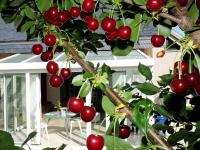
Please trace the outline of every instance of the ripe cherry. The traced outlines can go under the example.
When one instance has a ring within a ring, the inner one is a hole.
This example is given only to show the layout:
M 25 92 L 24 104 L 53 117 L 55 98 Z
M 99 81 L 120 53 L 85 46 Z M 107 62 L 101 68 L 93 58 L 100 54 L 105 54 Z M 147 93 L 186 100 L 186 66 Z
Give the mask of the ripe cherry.
M 53 59 L 53 55 L 52 51 L 48 50 L 45 52 L 44 52 L 47 60 L 49 60 Z
M 47 34 L 44 38 L 44 43 L 48 46 L 54 46 L 56 42 L 56 38 L 55 35 L 51 34 Z
M 92 12 L 93 8 L 94 10 L 95 4 L 94 0 L 84 0 L 82 4 L 82 8 L 84 11 L 88 13 Z
M 128 26 L 123 26 L 119 27 L 118 31 L 118 35 L 120 39 L 125 40 L 129 39 L 132 31 L 130 27 Z
M 101 26 L 104 31 L 110 33 L 108 32 L 112 32 L 115 28 L 116 24 L 116 21 L 112 18 L 104 18 L 102 21 Z
M 61 76 L 66 79 L 69 79 L 71 76 L 71 70 L 68 68 L 62 68 L 61 71 Z
M 77 18 L 80 14 L 80 8 L 78 7 L 73 7 L 70 9 L 70 13 L 73 18 Z
M 187 74 L 188 85 L 191 87 L 195 87 L 198 83 L 199 79 L 199 76 L 195 73 L 189 73 L 191 74 Z
M 160 47 L 164 44 L 165 40 L 165 37 L 161 35 L 153 35 L 151 38 L 151 42 L 154 47 Z
M 71 112 L 76 113 L 82 112 L 80 111 L 82 110 L 84 106 L 84 102 L 83 99 L 75 97 L 71 97 L 69 100 L 67 106 L 68 104 L 68 108 Z
M 128 138 L 130 135 L 130 127 L 126 125 L 122 125 L 121 127 L 120 125 L 119 132 L 119 137 L 123 139 Z
M 82 10 L 80 16 L 86 23 L 88 20 L 88 18 L 92 18 L 92 14 L 91 13 L 87 13 L 83 11 Z
M 81 119 L 86 122 L 89 122 L 93 120 L 96 114 L 96 112 L 95 108 L 88 106 L 84 106 L 82 110 L 81 111 Z
M 177 2 L 178 2 L 180 6 L 185 6 L 187 4 L 188 0 L 177 0 Z
M 48 13 L 47 14 L 49 19 L 53 20 L 52 21 L 57 19 L 58 15 L 58 11 L 57 7 L 50 7 L 47 11 Z
M 63 79 L 59 76 L 54 74 L 52 75 L 51 76 L 49 80 L 50 85 L 53 87 L 57 88 L 61 86 L 62 86 L 63 82 Z
M 170 84 L 170 87 L 172 91 L 176 94 L 181 94 L 185 92 L 186 92 L 187 88 L 188 90 L 188 85 L 187 80 L 183 79 L 176 79 L 176 78 L 172 80 Z
M 196 92 L 199 94 L 200 94 L 200 82 L 198 82 L 198 83 L 195 87 Z
M 105 34 L 106 38 L 111 41 L 115 40 L 118 36 L 118 33 L 116 29 L 111 32 Z
M 186 61 L 182 61 L 180 65 L 181 65 L 182 74 L 184 74 L 188 73 L 189 66 L 187 62 Z M 176 63 L 175 61 L 174 68 L 177 73 L 178 72 L 179 64 L 180 63 L 178 60 Z
M 55 50 L 55 52 L 59 52 L 57 53 L 63 52 L 63 47 L 61 46 L 57 46 Z
M 196 3 L 196 4 L 200 9 L 200 0 L 197 0 Z
M 40 54 L 40 58 L 43 62 L 47 62 L 48 61 L 46 52 L 42 52 L 41 56 Z
M 99 135 L 94 135 L 92 134 L 88 136 L 87 139 L 86 143 L 88 150 L 102 150 L 104 145 L 104 138 L 103 137 Z
M 93 30 L 93 31 L 97 29 L 98 29 L 99 25 L 98 20 L 94 18 L 88 18 L 87 21 L 87 25 L 88 29 Z
M 42 53 L 43 49 L 43 48 L 41 44 L 34 44 L 32 47 L 32 52 L 36 55 L 38 55 Z
M 160 10 L 164 3 L 164 0 L 147 0 L 146 6 L 148 10 L 152 11 L 156 11 Z
M 60 13 L 59 11 L 58 18 L 58 22 L 63 23 L 65 23 L 68 19 L 69 21 L 70 16 L 70 12 L 68 11 L 61 11 Z
M 48 72 L 48 73 L 52 74 L 56 74 L 58 72 L 59 68 L 59 67 L 57 63 L 53 61 L 49 61 L 46 66 L 46 68 Z

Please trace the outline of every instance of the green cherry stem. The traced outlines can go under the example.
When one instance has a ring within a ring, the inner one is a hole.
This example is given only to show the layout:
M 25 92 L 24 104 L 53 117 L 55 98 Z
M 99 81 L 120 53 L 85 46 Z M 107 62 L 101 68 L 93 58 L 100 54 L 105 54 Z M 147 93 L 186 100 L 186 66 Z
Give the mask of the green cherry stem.
M 119 9 L 122 16 L 124 26 L 126 26 L 125 18 L 124 18 L 122 10 L 120 4 L 117 4 Z
M 192 62 L 191 53 L 189 56 L 189 74 L 192 73 Z
M 95 6 L 93 12 L 93 18 L 96 18 L 96 14 L 95 11 L 96 13 L 96 8 L 100 0 L 96 0 L 98 1 L 95 3 Z
M 114 144 L 116 144 L 115 139 L 115 134 L 116 130 L 115 127 L 116 129 L 117 117 L 115 115 L 114 126 L 114 137 L 113 141 L 114 139 L 113 144 L 114 150 L 116 149 L 116 145 Z
M 80 96 L 81 91 L 82 91 L 84 86 L 86 83 L 87 81 L 88 83 L 88 79 L 86 79 L 82 85 L 77 96 L 78 99 Z
M 100 131 L 101 128 L 103 124 L 106 120 L 107 116 L 105 116 L 100 125 L 97 131 L 97 135 L 99 135 Z

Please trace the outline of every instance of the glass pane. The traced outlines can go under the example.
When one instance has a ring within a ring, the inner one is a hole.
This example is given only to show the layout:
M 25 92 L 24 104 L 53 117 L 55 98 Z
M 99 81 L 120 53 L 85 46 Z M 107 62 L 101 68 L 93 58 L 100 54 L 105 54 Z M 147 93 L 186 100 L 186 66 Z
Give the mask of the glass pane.
M 126 80 L 125 76 L 125 72 L 124 71 L 120 71 L 118 72 L 114 72 L 112 75 L 112 79 L 111 86 L 113 87 L 120 86 L 121 87 L 125 85 L 126 81 L 124 80 Z
M 3 79 L 3 75 L 1 76 L 0 77 L 0 130 L 4 130 L 4 89 L 3 85 L 4 85 Z

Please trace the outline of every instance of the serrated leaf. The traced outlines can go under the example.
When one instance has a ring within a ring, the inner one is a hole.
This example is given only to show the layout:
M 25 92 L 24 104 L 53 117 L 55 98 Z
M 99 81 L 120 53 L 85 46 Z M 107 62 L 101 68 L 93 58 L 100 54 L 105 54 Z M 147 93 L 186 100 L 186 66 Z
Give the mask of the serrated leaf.
M 190 8 L 189 10 L 189 14 L 193 21 L 196 22 L 199 17 L 199 10 L 196 4 L 194 2 L 193 4 Z
M 84 97 L 86 97 L 91 90 L 92 89 L 91 85 L 89 81 L 85 81 L 82 85 L 79 92 L 80 92 L 79 96 L 83 98 Z
M 150 69 L 150 67 L 144 65 L 140 63 L 139 63 L 138 67 L 138 71 L 148 80 L 151 80 L 152 78 L 152 73 Z
M 35 18 L 34 10 L 28 6 L 26 6 L 25 9 L 25 13 L 28 18 L 34 20 Z
M 136 85 L 136 88 L 144 94 L 148 95 L 152 95 L 156 94 L 160 91 L 158 87 L 150 83 L 143 83 Z
M 146 0 L 132 0 L 138 5 L 145 5 L 146 4 Z
M 78 75 L 73 78 L 72 83 L 74 86 L 81 86 L 85 80 L 83 77 L 82 73 L 81 75 Z
M 159 114 L 164 116 L 170 119 L 175 120 L 172 114 L 171 114 L 160 105 L 156 104 L 154 104 L 154 105 L 155 112 L 156 110 Z
M 103 96 L 102 101 L 102 107 L 105 112 L 109 115 L 111 116 L 115 114 L 115 105 L 111 102 L 107 96 Z
M 45 11 L 49 8 L 51 8 L 49 7 L 53 4 L 53 0 L 45 0 L 45 3 L 44 0 L 35 0 L 37 6 L 41 13 L 42 12 L 43 13 Z

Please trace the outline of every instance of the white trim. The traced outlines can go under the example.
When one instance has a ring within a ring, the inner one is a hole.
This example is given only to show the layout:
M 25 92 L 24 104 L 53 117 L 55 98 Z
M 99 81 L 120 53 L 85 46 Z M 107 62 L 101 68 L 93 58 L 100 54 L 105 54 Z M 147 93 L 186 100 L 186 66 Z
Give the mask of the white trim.
M 5 74 L 3 78 L 5 79 L 3 79 L 4 81 L 3 80 L 4 84 L 3 82 L 4 86 L 3 84 L 4 92 L 4 129 L 6 132 L 7 128 L 7 106 L 6 102 L 7 96 L 6 83 L 6 81 Z
M 92 91 L 93 90 L 91 90 L 86 97 L 86 101 L 85 105 L 87 106 L 91 106 L 91 105 Z M 91 133 L 92 129 L 91 128 L 91 122 L 87 122 L 86 125 L 86 137 L 88 137 Z
M 2 59 L 0 59 L 0 62 L 2 62 L 9 59 L 16 57 L 19 55 L 22 55 L 20 54 L 15 54 L 10 56 L 9 56 Z
M 31 57 L 19 63 L 25 63 L 37 57 L 40 57 L 37 55 L 35 55 Z

